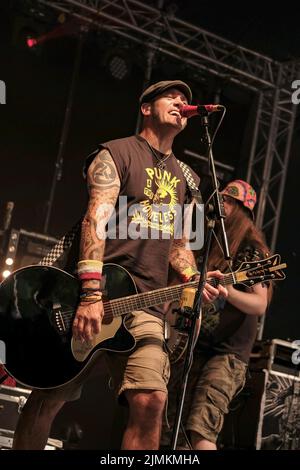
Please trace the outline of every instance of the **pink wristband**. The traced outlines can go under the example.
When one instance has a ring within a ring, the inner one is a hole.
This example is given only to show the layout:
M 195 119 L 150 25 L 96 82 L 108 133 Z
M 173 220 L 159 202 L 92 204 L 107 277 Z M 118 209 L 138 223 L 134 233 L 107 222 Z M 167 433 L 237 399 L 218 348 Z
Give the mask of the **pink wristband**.
M 85 273 L 80 273 L 78 276 L 80 280 L 98 280 L 100 281 L 102 277 L 101 273 L 97 272 L 87 272 Z

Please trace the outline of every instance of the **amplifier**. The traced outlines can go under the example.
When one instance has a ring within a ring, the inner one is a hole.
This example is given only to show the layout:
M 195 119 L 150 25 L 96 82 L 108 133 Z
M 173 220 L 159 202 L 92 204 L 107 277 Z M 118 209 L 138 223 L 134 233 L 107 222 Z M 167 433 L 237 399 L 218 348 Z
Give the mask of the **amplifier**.
M 250 362 L 249 366 L 250 370 L 261 370 L 265 369 L 271 371 L 276 371 L 293 375 L 294 376 L 300 376 L 300 345 L 295 342 L 292 342 L 279 339 L 274 339 L 266 341 L 257 341 L 254 346 L 250 358 Z
M 219 437 L 218 447 L 222 449 L 265 450 L 300 450 L 300 378 L 294 375 L 265 369 L 261 371 L 252 371 L 248 377 L 244 388 L 230 405 L 229 414 L 225 416 L 224 425 Z
M 4 429 L 0 428 L 0 450 L 7 450 L 12 448 L 13 443 L 14 431 Z M 63 449 L 63 442 L 59 440 L 55 439 L 49 438 L 46 445 L 44 450 L 58 450 Z
M 0 385 L 0 449 L 11 449 L 13 440 L 14 432 L 21 412 L 32 390 L 17 387 L 13 387 L 2 385 Z M 45 450 L 54 450 L 63 448 L 63 441 L 58 439 L 49 438 L 46 445 Z
M 269 450 L 300 450 L 300 378 L 291 375 L 273 371 L 269 371 L 266 375 L 266 383 L 264 393 L 262 397 L 260 411 L 260 417 L 256 442 L 256 449 Z
M 0 388 L 0 428 L 11 430 L 15 430 L 16 425 L 20 414 L 30 394 L 31 390 L 17 387 L 12 387 L 1 385 Z
M 3 271 L 2 276 L 7 277 L 11 272 L 23 267 L 39 263 L 44 257 L 58 241 L 56 238 L 43 234 L 33 232 L 29 232 L 23 229 L 15 230 L 17 229 L 11 229 L 9 234 L 7 234 L 7 239 L 5 243 L 7 250 L 3 250 L 4 256 L 1 262 L 1 268 Z

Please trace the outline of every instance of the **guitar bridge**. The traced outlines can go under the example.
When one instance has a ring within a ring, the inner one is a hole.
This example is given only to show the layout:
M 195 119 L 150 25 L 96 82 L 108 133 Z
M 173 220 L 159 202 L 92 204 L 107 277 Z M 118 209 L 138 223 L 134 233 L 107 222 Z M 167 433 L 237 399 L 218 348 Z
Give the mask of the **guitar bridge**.
M 63 318 L 62 311 L 62 307 L 60 303 L 57 302 L 53 304 L 52 310 L 54 314 L 54 321 L 55 327 L 58 332 L 60 335 L 64 335 L 65 334 L 67 330 L 65 322 Z

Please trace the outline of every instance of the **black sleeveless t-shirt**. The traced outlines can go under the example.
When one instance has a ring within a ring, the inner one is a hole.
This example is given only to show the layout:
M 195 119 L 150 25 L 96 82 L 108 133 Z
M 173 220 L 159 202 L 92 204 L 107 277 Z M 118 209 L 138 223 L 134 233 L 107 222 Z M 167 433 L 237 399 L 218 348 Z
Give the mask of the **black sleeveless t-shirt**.
M 121 183 L 119 198 L 115 211 L 108 223 L 104 257 L 104 263 L 116 263 L 127 269 L 134 279 L 139 292 L 146 292 L 156 289 L 166 287 L 168 282 L 169 257 L 174 237 L 180 238 L 182 223 L 183 205 L 191 201 L 185 178 L 173 153 L 164 162 L 165 168 L 161 169 L 157 166 L 159 161 L 154 155 L 146 140 L 137 135 L 111 141 L 101 144 L 98 149 L 87 158 L 83 174 L 86 174 L 88 167 L 100 149 L 104 148 L 108 150 L 115 163 Z M 144 309 L 155 315 L 160 316 L 165 312 L 162 304 Z M 191 170 L 197 184 L 200 178 Z

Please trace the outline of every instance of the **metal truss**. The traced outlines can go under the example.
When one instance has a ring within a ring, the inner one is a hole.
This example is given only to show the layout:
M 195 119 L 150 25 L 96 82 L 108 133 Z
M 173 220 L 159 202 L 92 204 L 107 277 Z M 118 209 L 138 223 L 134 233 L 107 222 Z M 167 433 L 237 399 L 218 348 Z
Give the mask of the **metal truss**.
M 50 6 L 59 11 L 67 13 L 85 22 L 92 27 L 104 29 L 117 33 L 122 36 L 144 45 L 158 49 L 161 53 L 180 60 L 197 68 L 239 84 L 248 88 L 259 89 L 263 86 L 268 87 L 275 87 L 278 81 L 279 63 L 267 57 L 237 45 L 205 30 L 181 20 L 172 15 L 150 6 L 144 2 L 133 0 L 38 0 L 39 3 Z
M 104 29 L 140 44 L 145 45 L 194 68 L 222 78 L 248 89 L 256 91 L 258 95 L 257 117 L 255 123 L 247 175 L 247 180 L 253 184 L 260 192 L 258 204 L 257 223 L 265 232 L 272 251 L 275 247 L 279 221 L 296 111 L 291 101 L 291 84 L 293 80 L 300 77 L 300 64 L 293 62 L 282 64 L 270 58 L 235 44 L 205 30 L 181 20 L 172 15 L 137 0 L 38 0 L 39 3 L 73 16 L 91 28 Z
M 292 92 L 291 85 L 294 80 L 300 78 L 300 62 L 281 63 L 270 58 L 240 46 L 194 25 L 181 20 L 173 15 L 143 2 L 135 0 L 37 0 L 39 4 L 50 7 L 59 12 L 63 12 L 76 18 L 90 29 L 105 30 L 142 45 L 149 51 L 154 51 L 178 61 L 204 75 L 213 75 L 255 92 L 257 96 L 257 107 L 251 148 L 248 161 L 247 180 L 260 192 L 257 207 L 257 225 L 265 232 L 267 241 L 272 251 L 275 249 L 285 185 L 296 114 L 296 106 L 292 104 L 291 97 Z M 263 316 L 258 333 L 258 339 L 262 339 L 264 324 Z
M 257 209 L 256 223 L 264 232 L 272 252 L 275 250 L 281 210 L 284 192 L 290 152 L 296 114 L 296 106 L 291 103 L 291 96 L 279 87 L 274 90 L 266 90 L 259 94 L 255 126 L 254 131 L 248 166 L 247 179 L 255 188 L 259 188 L 260 191 Z
M 40 4 L 73 16 L 91 28 L 106 30 L 145 46 L 149 50 L 154 50 L 210 75 L 217 76 L 243 87 L 257 92 L 258 98 L 257 113 L 249 159 L 247 178 L 259 191 L 257 223 L 266 233 L 267 239 L 273 251 L 275 247 L 292 138 L 296 111 L 291 101 L 291 82 L 300 76 L 300 64 L 291 62 L 284 64 L 233 43 L 212 33 L 177 18 L 173 15 L 137 0 L 37 0 Z
M 275 250 L 286 179 L 292 139 L 294 128 L 296 113 L 296 106 L 291 103 L 291 95 L 278 86 L 275 90 L 266 90 L 259 95 L 256 119 L 248 167 L 247 180 L 255 187 L 260 189 L 259 197 L 257 208 L 256 225 L 261 228 L 273 253 Z M 257 338 L 260 341 L 263 337 L 265 321 L 265 315 L 260 320 Z

